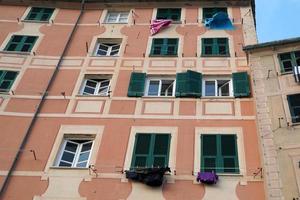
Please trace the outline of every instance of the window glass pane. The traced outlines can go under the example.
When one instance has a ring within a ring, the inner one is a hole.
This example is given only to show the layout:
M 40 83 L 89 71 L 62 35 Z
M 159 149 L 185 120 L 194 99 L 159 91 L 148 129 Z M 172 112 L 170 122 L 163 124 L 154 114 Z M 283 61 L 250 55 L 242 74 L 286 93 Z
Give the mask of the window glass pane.
M 22 52 L 26 52 L 30 51 L 30 49 L 31 45 L 26 44 L 24 45 L 23 46 L 21 49 Z
M 61 160 L 71 162 L 72 163 L 74 159 L 75 154 L 73 153 L 68 152 L 64 152 L 62 157 Z
M 281 60 L 287 60 L 291 59 L 291 54 L 289 53 L 283 53 L 285 54 L 281 54 L 280 57 Z
M 13 36 L 12 42 L 16 42 L 17 43 L 21 41 L 23 37 L 24 36 L 20 36 L 14 35 L 16 36 Z
M 9 51 L 15 51 L 15 50 L 17 46 L 17 44 L 10 44 L 6 50 Z
M 135 151 L 136 154 L 148 154 L 149 152 L 151 136 L 150 134 L 138 134 L 137 139 Z
M 151 80 L 149 84 L 148 95 L 154 96 L 158 96 L 159 92 L 159 87 L 160 81 L 157 81 Z
M 173 94 L 173 90 L 174 80 L 162 80 L 161 93 L 160 95 L 163 96 L 172 96 Z
M 208 172 L 217 171 L 215 170 L 216 166 L 216 159 L 214 158 L 204 158 L 204 171 L 206 172 Z
M 79 156 L 78 162 L 87 161 L 89 157 L 90 152 L 89 151 L 87 152 L 81 153 Z
M 65 150 L 70 151 L 75 153 L 77 150 L 78 144 L 73 143 L 69 142 L 67 142 L 65 148 Z
M 36 39 L 36 37 L 35 37 L 30 36 L 26 38 L 25 43 L 34 43 L 34 42 Z
M 153 54 L 156 55 L 161 55 L 162 53 L 162 47 L 160 46 L 155 46 L 153 50 Z
M 205 50 L 204 54 L 207 55 L 212 55 L 213 53 L 213 51 L 212 46 L 205 46 L 204 52 Z
M 238 168 L 237 170 L 235 164 L 235 159 L 233 158 L 224 158 L 223 163 L 224 161 L 224 172 L 233 173 L 233 172 L 237 172 Z
M 213 44 L 213 39 L 211 38 L 207 38 L 203 40 L 204 44 Z
M 235 156 L 236 154 L 236 140 L 234 135 L 221 135 L 221 147 L 222 155 L 225 156 Z
M 154 154 L 157 155 L 167 155 L 169 150 L 168 146 L 169 142 L 169 135 L 167 134 L 157 134 L 155 137 Z
M 221 55 L 226 55 L 227 53 L 227 51 L 226 46 L 219 46 L 219 52 L 217 52 Z
M 86 83 L 87 86 L 95 88 L 97 84 L 97 81 L 91 80 L 87 80 Z
M 231 95 L 229 93 L 229 85 L 230 81 L 228 80 L 219 80 L 217 81 L 218 87 L 218 96 L 227 96 Z
M 83 162 L 81 163 L 77 163 L 76 167 L 81 167 L 82 168 L 87 167 L 87 162 Z
M 300 58 L 296 59 L 296 62 L 297 66 L 300 66 Z
M 216 156 L 217 152 L 217 146 L 216 139 L 216 135 L 203 135 L 202 138 L 203 139 L 202 144 L 202 155 L 207 156 Z
M 4 81 L 0 84 L 0 88 L 3 92 L 3 89 L 6 89 L 4 90 L 9 89 L 10 83 L 12 82 L 8 81 Z M 0 92 L 1 92 L 1 91 L 0 90 Z
M 296 58 L 300 58 L 300 51 L 295 51 L 297 52 L 294 52 Z
M 83 93 L 90 94 L 94 94 L 95 93 L 95 89 L 94 88 L 86 87 L 85 86 Z
M 153 166 L 154 167 L 166 167 L 167 166 L 166 162 L 165 157 L 154 157 Z
M 100 44 L 99 47 L 100 50 L 104 51 L 108 51 L 109 47 L 109 45 L 105 44 Z
M 17 74 L 17 72 L 7 71 L 4 77 L 5 80 L 14 80 Z
M 91 150 L 92 144 L 92 142 L 88 142 L 90 143 L 83 144 L 82 147 L 81 152 L 83 152 Z
M 205 81 L 205 96 L 215 96 L 215 81 Z
M 284 69 L 285 72 L 292 71 L 293 69 L 293 65 L 291 61 L 284 61 L 282 62 Z
M 42 15 L 40 20 L 43 21 L 47 21 L 49 17 L 49 14 L 44 14 Z

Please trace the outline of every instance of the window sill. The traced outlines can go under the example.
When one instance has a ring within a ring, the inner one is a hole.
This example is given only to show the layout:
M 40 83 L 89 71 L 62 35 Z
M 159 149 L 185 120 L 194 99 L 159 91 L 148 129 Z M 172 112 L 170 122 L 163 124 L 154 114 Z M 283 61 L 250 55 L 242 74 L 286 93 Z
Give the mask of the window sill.
M 288 75 L 293 74 L 293 71 L 288 71 L 290 72 L 280 72 L 279 76 L 280 75 Z
M 45 24 L 49 24 L 49 21 L 45 21 L 33 20 L 28 20 L 24 19 L 26 20 L 21 20 L 21 22 L 30 23 L 34 23 Z
M 178 57 L 178 55 L 154 55 L 150 54 L 149 57 Z
M 10 54 L 25 55 L 31 55 L 31 52 L 27 52 L 13 51 L 8 51 L 2 50 L 4 51 L 0 51 L 0 53 L 6 54 Z
M 141 98 L 149 99 L 153 98 L 154 99 L 160 99 L 158 98 L 167 99 L 175 99 L 175 96 L 144 96 Z
M 75 170 L 86 171 L 90 169 L 88 167 L 84 168 L 74 167 L 65 167 L 51 166 L 50 169 L 57 170 Z
M 300 122 L 294 122 L 296 123 L 291 122 L 291 126 L 300 126 Z
M 120 24 L 121 25 L 128 24 L 128 22 L 103 22 L 101 23 L 106 25 L 113 24 Z
M 110 96 L 106 95 L 89 95 L 77 94 L 76 97 L 89 97 L 87 98 L 94 97 L 102 97 L 107 98 Z
M 200 98 L 205 99 L 235 99 L 235 97 L 233 96 L 203 96 Z
M 90 55 L 90 57 L 94 57 L 97 58 L 95 57 L 102 58 L 118 58 L 119 56 L 120 55 L 112 56 L 106 56 L 94 55 Z

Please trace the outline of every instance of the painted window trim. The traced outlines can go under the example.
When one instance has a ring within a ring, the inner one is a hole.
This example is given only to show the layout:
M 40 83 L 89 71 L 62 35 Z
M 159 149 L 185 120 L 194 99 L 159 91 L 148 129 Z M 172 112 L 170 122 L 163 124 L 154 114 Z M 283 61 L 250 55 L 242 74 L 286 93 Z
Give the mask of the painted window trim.
M 111 86 L 111 77 L 104 75 L 105 76 L 100 75 L 88 74 L 89 75 L 85 75 L 84 78 L 81 88 L 79 92 L 79 95 L 90 96 L 109 96 L 109 94 Z M 104 93 L 106 94 L 99 94 L 98 92 L 101 88 L 101 84 L 103 81 L 101 82 L 97 81 L 93 81 L 92 78 L 88 78 L 92 76 L 94 76 L 96 78 L 103 79 L 107 81 L 107 80 L 109 81 L 109 85 L 105 87 L 109 88 L 106 90 L 108 91 Z M 95 90 L 94 94 L 84 94 L 84 90 L 86 86 L 87 81 L 89 81 L 89 80 L 93 82 L 97 82 L 95 89 Z
M 130 21 L 129 20 L 130 11 L 107 11 L 106 17 L 105 18 L 104 23 L 109 24 L 126 24 Z M 110 14 L 113 14 L 111 13 L 116 13 L 118 14 L 117 17 L 116 21 L 112 22 L 110 22 L 108 21 L 110 16 Z M 121 14 L 124 14 L 127 13 L 127 18 L 126 22 L 121 22 L 119 21 L 120 19 Z
M 225 97 L 234 97 L 233 85 L 233 81 L 231 77 L 229 77 L 231 78 L 227 77 L 222 78 L 224 77 L 217 78 L 211 77 L 206 77 L 204 76 L 202 80 L 203 81 L 202 86 L 202 97 L 216 98 L 220 97 L 224 98 L 223 97 L 227 98 Z M 217 80 L 227 80 L 231 81 L 229 83 L 229 96 L 218 96 L 216 95 L 217 93 Z M 215 81 L 215 92 L 215 96 L 206 96 L 206 89 L 205 87 L 206 81 Z
M 88 137 L 83 138 L 81 137 L 76 138 L 76 136 L 74 135 L 75 137 L 64 137 L 64 139 L 57 155 L 57 157 L 54 166 L 60 168 L 88 168 L 90 163 L 90 160 L 94 145 L 94 138 Z M 75 143 L 70 140 L 90 140 L 87 142 L 92 142 L 92 145 L 89 151 L 90 151 L 89 156 L 86 162 L 87 162 L 87 165 L 84 167 L 77 167 L 79 156 L 81 152 L 82 147 L 84 143 L 82 144 L 80 144 L 75 153 L 73 163 L 72 161 L 72 166 L 69 167 L 65 166 L 59 166 L 60 161 L 61 162 L 63 154 L 64 153 L 67 142 L 73 143 Z
M 172 97 L 175 97 L 176 83 L 176 78 L 174 77 L 175 78 L 167 77 L 150 77 L 146 78 L 146 81 L 144 93 L 144 97 L 170 97 L 168 98 Z M 161 92 L 162 80 L 171 80 L 175 81 L 173 83 L 172 89 L 173 88 L 172 96 L 161 96 Z M 150 81 L 157 81 L 161 82 L 159 84 L 158 95 L 150 95 L 148 94 L 149 92 Z

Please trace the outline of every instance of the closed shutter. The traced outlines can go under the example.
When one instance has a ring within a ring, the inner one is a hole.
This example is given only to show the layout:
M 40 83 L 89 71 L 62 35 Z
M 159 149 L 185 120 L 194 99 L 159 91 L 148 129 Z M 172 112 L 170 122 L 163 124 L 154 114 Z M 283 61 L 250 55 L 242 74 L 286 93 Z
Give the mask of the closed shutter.
M 203 19 L 210 18 L 212 18 L 215 14 L 219 12 L 223 12 L 227 13 L 227 8 L 203 8 Z
M 128 97 L 140 97 L 144 95 L 144 91 L 145 83 L 146 73 L 144 73 L 132 72 L 129 85 L 128 92 Z
M 5 92 L 9 91 L 9 90 L 11 87 L 18 73 L 19 72 L 9 71 L 0 71 L 0 92 Z
M 156 19 L 169 19 L 175 21 L 179 21 L 181 17 L 181 10 L 180 8 L 168 9 L 163 8 L 159 8 L 158 10 L 157 8 L 157 15 Z
M 153 151 L 153 167 L 167 167 L 168 165 L 169 156 L 170 140 L 170 134 L 157 134 L 153 136 L 155 136 L 155 139 Z
M 153 56 L 173 56 L 177 55 L 178 47 L 178 38 L 154 38 L 152 42 L 151 51 L 150 55 Z
M 12 36 L 8 44 L 6 45 L 5 50 L 8 51 L 14 51 L 29 52 L 31 51 L 37 39 L 37 37 L 35 36 L 29 36 L 15 35 L 13 36 Z
M 204 172 L 213 172 L 211 171 L 217 172 L 216 169 L 218 165 L 217 162 L 217 150 L 218 152 L 217 145 L 217 136 L 215 135 L 201 135 L 201 171 Z
M 236 135 L 220 135 L 221 143 L 221 150 L 220 165 L 222 166 L 223 170 L 222 172 L 227 173 L 239 173 L 238 157 Z
M 151 138 L 151 134 L 136 134 L 134 151 L 133 154 L 132 159 L 131 168 L 142 167 L 147 167 L 150 163 L 150 156 Z
M 239 72 L 237 73 L 233 73 L 233 78 L 234 96 L 237 97 L 246 97 L 250 96 L 250 84 L 247 72 Z
M 194 71 L 188 70 L 187 72 L 181 73 L 177 73 L 176 78 L 176 94 L 175 92 L 176 97 L 201 97 L 202 91 L 202 74 Z
M 44 21 L 48 21 L 50 18 L 54 10 L 53 8 L 42 8 L 33 7 L 30 11 L 26 18 L 26 20 L 31 20 Z

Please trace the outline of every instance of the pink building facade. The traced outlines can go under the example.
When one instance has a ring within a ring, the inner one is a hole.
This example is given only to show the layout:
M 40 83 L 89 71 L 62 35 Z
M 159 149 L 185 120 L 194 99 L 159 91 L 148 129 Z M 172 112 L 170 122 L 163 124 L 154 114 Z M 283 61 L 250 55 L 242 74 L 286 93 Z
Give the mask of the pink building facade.
M 252 84 L 246 54 L 242 51 L 243 46 L 257 43 L 251 1 L 233 0 L 229 1 L 179 1 L 171 2 L 150 1 L 114 1 L 107 3 L 103 1 L 72 2 L 62 1 L 14 1 L 0 5 L 0 125 L 1 129 L 0 154 L 0 171 L 1 199 L 48 200 L 66 199 L 71 200 L 114 199 L 243 199 L 266 199 L 259 139 L 257 134 L 255 102 L 253 97 Z M 171 171 L 164 176 L 163 185 L 155 188 L 126 178 L 125 171 L 143 168 L 169 167 Z M 219 13 L 223 13 L 233 25 L 233 29 L 205 27 L 205 21 Z M 220 179 L 214 186 L 196 182 L 196 175 L 200 172 L 215 171 Z M 154 35 L 150 35 L 150 22 L 155 19 L 171 19 L 173 23 Z

